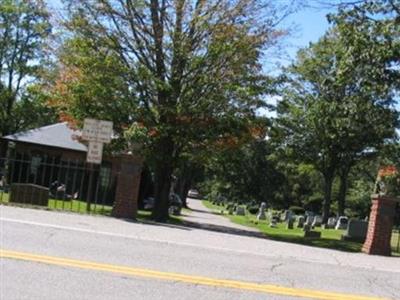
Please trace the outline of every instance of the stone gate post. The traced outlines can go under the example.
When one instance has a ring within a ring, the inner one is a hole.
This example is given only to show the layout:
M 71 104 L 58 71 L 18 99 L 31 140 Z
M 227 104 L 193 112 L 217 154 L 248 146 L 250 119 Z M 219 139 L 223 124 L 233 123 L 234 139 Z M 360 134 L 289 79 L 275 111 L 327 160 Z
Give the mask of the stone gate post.
M 138 198 L 141 176 L 142 160 L 136 156 L 125 154 L 127 155 L 121 155 L 113 159 L 113 170 L 116 174 L 116 188 L 114 205 L 112 211 L 112 216 L 119 218 L 135 219 L 137 215 L 138 203 Z
M 367 236 L 362 249 L 363 252 L 368 254 L 390 256 L 391 254 L 391 238 L 395 212 L 396 203 L 400 200 L 393 197 L 374 194 L 372 197 L 372 204 L 369 221 Z

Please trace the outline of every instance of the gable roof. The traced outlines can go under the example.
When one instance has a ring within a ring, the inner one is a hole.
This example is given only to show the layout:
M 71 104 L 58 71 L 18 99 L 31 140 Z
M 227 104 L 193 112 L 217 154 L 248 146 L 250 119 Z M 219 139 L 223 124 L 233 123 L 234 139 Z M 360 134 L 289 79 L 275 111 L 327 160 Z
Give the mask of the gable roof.
M 87 146 L 74 139 L 73 140 L 73 136 L 80 135 L 80 131 L 76 131 L 68 127 L 67 123 L 63 122 L 34 129 L 9 135 L 1 138 L 7 140 L 17 142 L 22 142 L 34 144 L 54 147 L 83 152 L 87 152 Z

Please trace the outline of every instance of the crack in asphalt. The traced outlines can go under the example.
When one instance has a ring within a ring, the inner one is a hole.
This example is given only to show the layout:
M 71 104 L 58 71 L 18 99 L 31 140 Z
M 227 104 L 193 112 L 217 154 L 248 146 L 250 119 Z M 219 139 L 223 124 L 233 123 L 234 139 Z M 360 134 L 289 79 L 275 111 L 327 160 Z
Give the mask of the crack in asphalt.
M 272 272 L 275 272 L 276 269 L 284 265 L 283 263 L 277 263 L 279 264 L 275 264 L 270 267 L 270 271 Z

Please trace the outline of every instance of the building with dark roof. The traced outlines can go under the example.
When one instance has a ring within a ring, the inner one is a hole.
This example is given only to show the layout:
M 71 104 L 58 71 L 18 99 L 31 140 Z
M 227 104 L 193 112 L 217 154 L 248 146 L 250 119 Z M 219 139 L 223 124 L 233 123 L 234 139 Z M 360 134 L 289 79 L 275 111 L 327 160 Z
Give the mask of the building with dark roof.
M 141 159 L 135 156 L 129 155 L 104 156 L 101 165 L 87 165 L 86 160 L 88 146 L 78 140 L 82 132 L 71 128 L 64 122 L 25 131 L 2 137 L 0 142 L 8 144 L 8 159 L 0 158 L 8 163 L 8 177 L 9 183 L 29 183 L 49 188 L 56 183 L 65 185 L 65 194 L 70 196 L 77 195 L 81 201 L 91 197 L 94 202 L 113 206 L 115 202 L 120 203 L 117 207 L 115 216 L 132 217 L 132 211 L 136 215 L 138 193 L 140 181 L 141 165 Z M 132 199 L 127 203 L 126 199 Z
M 87 146 L 79 142 L 76 137 L 80 136 L 80 131 L 74 130 L 70 128 L 66 122 L 63 122 L 34 129 L 10 135 L 3 137 L 5 140 L 14 142 L 38 145 L 72 151 L 87 152 Z

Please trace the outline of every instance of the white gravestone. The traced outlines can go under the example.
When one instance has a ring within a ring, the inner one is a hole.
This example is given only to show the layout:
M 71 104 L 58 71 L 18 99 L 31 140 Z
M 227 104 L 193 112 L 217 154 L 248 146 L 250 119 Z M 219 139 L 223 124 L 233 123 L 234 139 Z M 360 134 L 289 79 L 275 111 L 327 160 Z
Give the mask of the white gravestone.
M 264 202 L 262 202 L 260 207 L 259 210 L 259 211 L 256 218 L 258 219 L 256 220 L 266 220 L 266 213 L 265 215 L 266 203 Z

